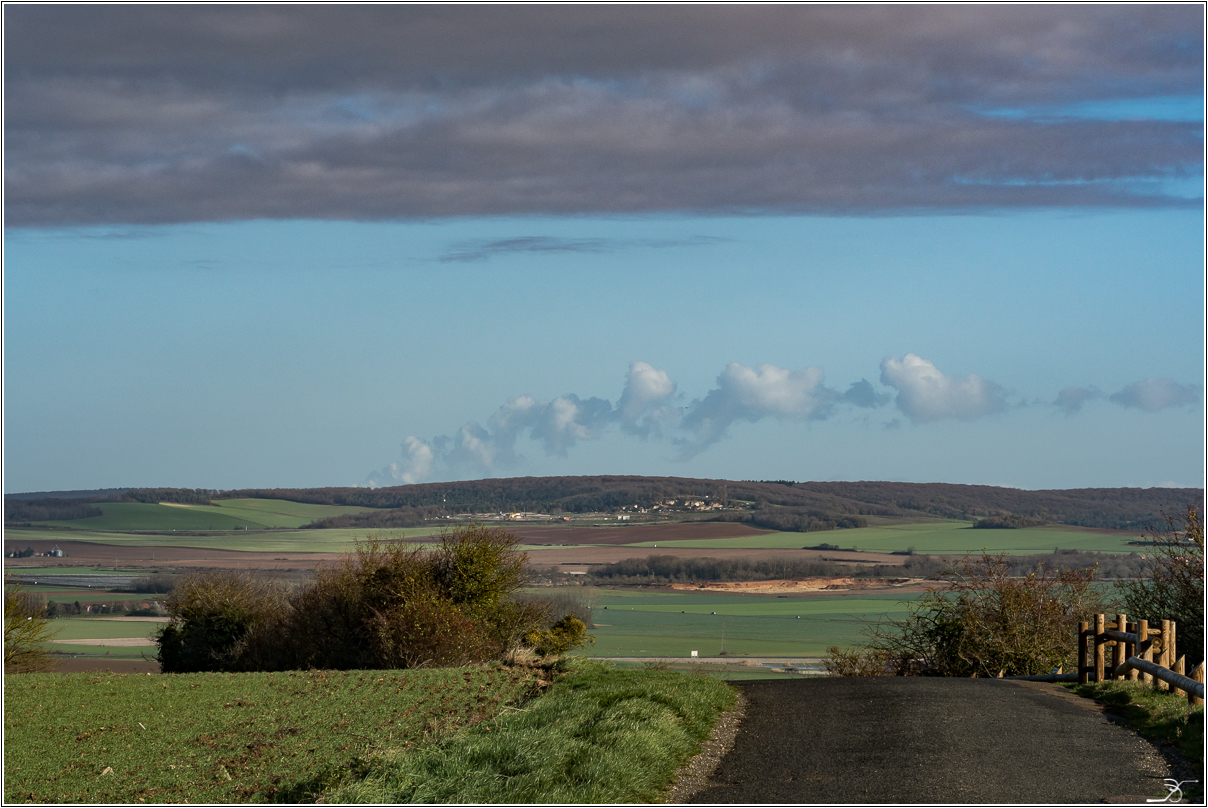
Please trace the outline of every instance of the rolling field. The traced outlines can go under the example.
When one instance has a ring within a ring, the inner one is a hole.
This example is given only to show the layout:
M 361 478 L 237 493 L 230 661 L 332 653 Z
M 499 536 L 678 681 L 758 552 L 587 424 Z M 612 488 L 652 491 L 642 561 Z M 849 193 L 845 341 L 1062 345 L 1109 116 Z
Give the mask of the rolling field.
M 975 553 L 984 548 L 993 553 L 1004 552 L 1015 555 L 1050 553 L 1056 548 L 1123 554 L 1139 549 L 1127 544 L 1140 536 L 1121 533 L 1100 533 L 1087 530 L 1052 527 L 1016 529 L 971 529 L 971 522 L 955 521 L 931 522 L 803 533 L 783 532 L 732 538 L 634 543 L 633 547 L 669 547 L 702 549 L 794 549 L 826 543 L 845 549 L 884 552 L 905 551 L 912 546 L 917 554 L 954 554 Z
M 793 658 L 823 656 L 830 645 L 848 646 L 862 642 L 864 621 L 906 616 L 905 602 L 921 596 L 916 594 L 850 594 L 787 598 L 603 589 L 585 593 L 594 600 L 592 612 L 596 625 L 589 633 L 596 638 L 595 644 L 578 653 L 601 657 L 688 657 L 694 649 L 702 657 L 717 657 L 721 650 L 724 633 L 726 654 Z
M 111 639 L 116 638 L 147 638 L 153 635 L 162 623 L 149 620 L 129 620 L 88 617 L 64 618 L 60 617 L 51 622 L 56 631 L 55 640 Z
M 135 533 L 105 532 L 97 530 L 53 530 L 25 528 L 5 529 L 5 540 L 19 545 L 26 542 L 63 542 L 70 541 L 91 542 L 122 547 L 183 547 L 216 550 L 275 553 L 343 553 L 353 549 L 354 541 L 374 532 L 362 529 L 239 531 L 209 535 L 175 535 L 171 532 L 153 533 Z M 403 536 L 413 538 L 440 535 L 441 527 L 422 527 L 380 532 L 385 537 Z
M 322 671 L 257 674 L 182 674 L 170 677 L 102 674 L 26 674 L 5 677 L 4 802 L 121 804 L 142 801 L 157 803 L 190 801 L 195 803 L 302 802 L 340 781 L 380 747 L 405 751 L 425 741 L 515 709 L 532 695 L 535 676 L 529 671 L 497 667 L 409 671 Z
M 64 655 L 116 657 L 120 659 L 155 659 L 157 650 L 150 640 L 163 623 L 148 621 L 132 621 L 90 618 L 58 618 L 51 622 L 55 630 L 54 641 L 46 644 L 48 649 Z
M 352 506 L 333 506 L 298 503 L 281 500 L 249 499 L 218 500 L 214 505 L 159 504 L 131 502 L 97 503 L 104 515 L 76 520 L 47 521 L 38 524 L 96 530 L 145 530 L 160 531 L 183 530 L 251 530 L 271 528 L 296 528 L 321 518 L 360 512 L 368 509 Z

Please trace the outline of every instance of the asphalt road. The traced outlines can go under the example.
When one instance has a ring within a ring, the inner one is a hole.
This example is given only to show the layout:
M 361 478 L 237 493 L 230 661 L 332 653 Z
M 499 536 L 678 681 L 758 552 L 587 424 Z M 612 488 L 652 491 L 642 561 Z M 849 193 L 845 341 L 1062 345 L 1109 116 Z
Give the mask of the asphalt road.
M 693 803 L 880 803 L 983 803 L 1068 804 L 1114 802 L 1145 803 L 1146 798 L 1166 795 L 1162 780 L 1172 774 L 1162 756 L 1145 739 L 1109 720 L 1092 701 L 1076 697 L 1056 685 L 991 680 L 883 677 L 753 681 L 739 684 L 749 702 L 736 739 L 705 787 L 687 799 Z

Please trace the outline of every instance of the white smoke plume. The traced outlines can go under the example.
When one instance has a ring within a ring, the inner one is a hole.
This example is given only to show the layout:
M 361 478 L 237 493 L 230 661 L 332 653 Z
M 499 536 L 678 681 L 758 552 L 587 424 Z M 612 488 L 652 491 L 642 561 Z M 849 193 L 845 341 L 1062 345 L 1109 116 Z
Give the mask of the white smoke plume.
M 840 394 L 822 385 L 823 371 L 815 366 L 793 371 L 766 364 L 754 369 L 731 362 L 718 377 L 718 387 L 710 392 L 701 400 L 693 402 L 679 426 L 691 436 L 676 440 L 683 460 L 692 457 L 724 437 L 729 427 L 737 421 L 755 422 L 770 416 L 789 420 L 824 419 L 829 415 Z
M 915 423 L 924 423 L 948 417 L 964 420 L 972 420 L 1005 409 L 1004 391 L 1000 386 L 975 374 L 956 377 L 945 376 L 933 363 L 909 352 L 902 360 L 889 356 L 881 362 L 881 383 L 898 390 L 896 402 L 900 410 Z
M 626 432 L 644 437 L 658 433 L 660 423 L 667 418 L 666 404 L 674 397 L 676 385 L 665 372 L 643 362 L 633 362 L 630 366 L 625 387 L 615 410 L 609 401 L 598 398 L 580 399 L 576 394 L 567 394 L 548 401 L 525 395 L 509 399 L 490 416 L 485 427 L 477 422 L 467 422 L 452 436 L 439 436 L 427 442 L 410 435 L 403 443 L 404 459 L 369 475 L 364 484 L 371 486 L 407 484 L 435 478 L 446 479 L 493 475 L 497 471 L 515 467 L 521 459 L 515 448 L 517 438 L 526 437 L 541 444 L 546 455 L 564 457 L 579 440 L 597 440 L 611 424 L 616 423 Z
M 615 410 L 616 418 L 623 431 L 644 438 L 661 435 L 661 422 L 673 416 L 665 407 L 673 399 L 678 387 L 665 371 L 656 369 L 645 362 L 635 361 L 630 364 L 625 388 Z
M 754 368 L 731 362 L 717 377 L 717 386 L 685 407 L 676 406 L 682 399 L 676 383 L 665 371 L 635 360 L 627 370 L 624 387 L 615 407 L 607 399 L 582 397 L 569 393 L 547 401 L 526 394 L 508 399 L 483 423 L 469 421 L 454 433 L 424 440 L 410 434 L 402 443 L 402 460 L 369 475 L 364 484 L 372 486 L 409 484 L 435 479 L 462 479 L 491 476 L 518 466 L 524 460 L 517 450 L 517 440 L 524 438 L 539 444 L 547 456 L 566 457 L 577 442 L 597 440 L 614 426 L 627 435 L 646 440 L 667 438 L 680 460 L 690 459 L 726 437 L 734 424 L 771 418 L 790 421 L 822 421 L 842 408 L 880 408 L 889 402 L 892 394 L 879 391 L 866 379 L 852 383 L 843 394 L 823 384 L 824 372 L 816 366 L 793 371 L 765 363 Z M 896 391 L 896 407 L 914 424 L 948 418 L 972 420 L 1006 409 L 1004 389 L 979 375 L 947 376 L 929 361 L 909 352 L 903 358 L 887 357 L 881 363 L 881 384 Z M 1115 403 L 1149 412 L 1200 402 L 1199 388 L 1165 379 L 1148 378 L 1127 386 L 1108 398 Z M 1106 396 L 1095 387 L 1070 387 L 1063 389 L 1052 404 L 1070 415 L 1078 413 L 1086 402 Z M 887 429 L 901 428 L 901 421 L 895 418 L 883 426 Z
M 1200 400 L 1199 390 L 1196 386 L 1179 384 L 1170 379 L 1150 377 L 1128 385 L 1116 393 L 1110 396 L 1110 400 L 1123 406 L 1139 409 L 1145 412 L 1156 412 L 1166 408 L 1197 404 Z

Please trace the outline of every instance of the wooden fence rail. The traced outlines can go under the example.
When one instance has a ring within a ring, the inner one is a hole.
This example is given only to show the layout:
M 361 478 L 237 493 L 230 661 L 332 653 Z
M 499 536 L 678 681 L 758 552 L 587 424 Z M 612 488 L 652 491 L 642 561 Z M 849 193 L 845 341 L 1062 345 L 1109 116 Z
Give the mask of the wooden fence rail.
M 1170 691 L 1177 695 L 1186 694 L 1191 704 L 1204 704 L 1204 667 L 1202 662 L 1189 677 L 1185 675 L 1185 657 L 1175 658 L 1177 635 L 1176 622 L 1168 620 L 1159 621 L 1160 628 L 1151 628 L 1145 619 L 1129 622 L 1126 614 L 1116 614 L 1114 622 L 1108 622 L 1103 614 L 1096 614 L 1093 629 L 1088 621 L 1080 623 L 1078 635 L 1078 679 L 1079 683 L 1102 682 L 1112 678 L 1152 682 L 1155 688 Z M 1109 648 L 1113 651 L 1110 668 L 1105 655 Z

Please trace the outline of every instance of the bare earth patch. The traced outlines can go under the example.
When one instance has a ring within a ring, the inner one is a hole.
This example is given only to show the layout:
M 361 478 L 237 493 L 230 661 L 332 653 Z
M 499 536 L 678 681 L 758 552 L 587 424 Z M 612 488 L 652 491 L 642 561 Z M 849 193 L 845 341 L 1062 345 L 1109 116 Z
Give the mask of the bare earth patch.
M 901 587 L 911 583 L 917 583 L 917 579 L 902 578 L 898 579 L 859 579 L 847 577 L 816 577 L 797 580 L 771 580 L 740 582 L 708 582 L 697 584 L 673 583 L 669 585 L 671 589 L 680 590 L 721 592 L 734 593 L 787 594 L 831 590 L 878 589 Z
M 54 640 L 55 644 L 72 645 L 127 647 L 140 647 L 155 646 L 155 641 L 151 638 L 99 638 L 95 639 L 82 639 Z

